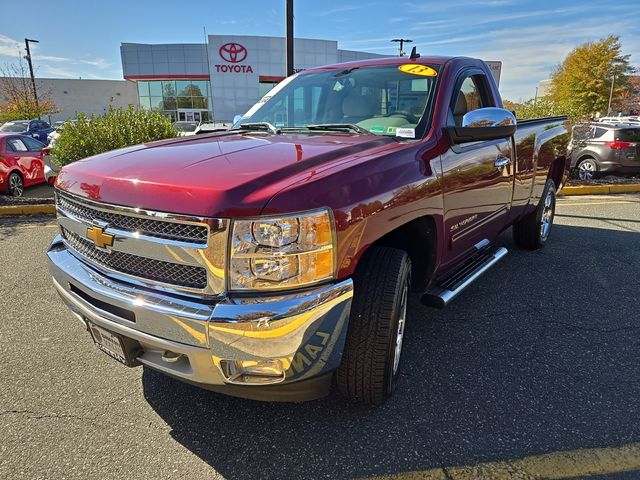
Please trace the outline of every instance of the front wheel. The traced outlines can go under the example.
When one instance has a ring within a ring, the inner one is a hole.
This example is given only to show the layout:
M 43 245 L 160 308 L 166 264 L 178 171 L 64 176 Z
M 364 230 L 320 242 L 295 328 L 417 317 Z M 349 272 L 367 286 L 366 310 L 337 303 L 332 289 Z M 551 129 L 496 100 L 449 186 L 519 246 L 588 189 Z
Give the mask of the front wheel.
M 13 172 L 9 175 L 8 182 L 8 191 L 11 196 L 16 197 L 21 197 L 24 190 L 24 186 L 22 178 L 18 173 Z
M 533 250 L 541 248 L 549 238 L 555 214 L 556 198 L 556 190 L 554 182 L 550 179 L 548 179 L 543 191 L 542 197 L 536 209 L 521 219 L 513 225 L 513 234 L 516 244 L 521 248 L 529 250 Z
M 399 375 L 406 320 L 408 298 L 410 289 L 411 261 L 405 251 L 387 247 L 372 247 L 359 262 L 354 278 L 354 295 L 345 347 L 342 362 L 336 373 L 336 380 L 339 391 L 354 401 L 372 405 L 381 405 L 394 391 Z

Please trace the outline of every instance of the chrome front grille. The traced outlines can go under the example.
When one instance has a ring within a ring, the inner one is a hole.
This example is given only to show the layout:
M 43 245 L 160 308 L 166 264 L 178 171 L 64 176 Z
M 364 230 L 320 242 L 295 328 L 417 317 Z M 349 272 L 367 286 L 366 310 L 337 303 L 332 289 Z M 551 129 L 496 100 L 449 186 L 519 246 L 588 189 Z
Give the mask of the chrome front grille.
M 70 196 L 57 192 L 56 197 L 56 203 L 57 207 L 88 223 L 98 218 L 113 227 L 125 231 L 136 232 L 140 234 L 159 238 L 192 243 L 206 244 L 209 232 L 207 226 L 178 223 L 126 215 L 101 210 L 77 200 Z
M 165 282 L 169 279 L 172 284 L 192 288 L 204 289 L 207 284 L 207 273 L 205 268 L 160 261 L 115 251 L 110 253 L 97 249 L 92 242 L 62 227 L 61 232 L 68 245 L 79 254 L 87 259 L 111 270 L 149 280 L 160 282 Z
M 215 297 L 225 293 L 225 262 L 227 243 L 228 220 L 197 217 L 151 211 L 102 203 L 64 192 L 56 191 L 56 204 L 61 232 L 66 246 L 81 259 L 101 272 L 116 279 L 171 293 Z M 113 243 L 96 246 L 95 228 Z

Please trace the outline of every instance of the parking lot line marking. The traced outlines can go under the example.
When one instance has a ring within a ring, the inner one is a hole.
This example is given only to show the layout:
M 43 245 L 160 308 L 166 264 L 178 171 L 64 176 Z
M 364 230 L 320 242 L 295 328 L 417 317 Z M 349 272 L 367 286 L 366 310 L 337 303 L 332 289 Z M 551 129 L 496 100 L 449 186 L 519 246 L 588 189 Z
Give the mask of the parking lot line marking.
M 376 480 L 403 480 L 432 479 L 463 480 L 504 480 L 527 479 L 535 480 L 542 479 L 556 480 L 597 475 L 610 474 L 640 470 L 640 443 L 633 443 L 611 448 L 596 448 L 554 452 L 512 460 L 481 463 L 476 465 L 447 467 L 372 477 Z
M 575 202 L 569 203 L 559 202 L 558 201 L 557 206 L 577 206 L 598 205 L 621 204 L 628 204 L 633 203 L 635 202 L 627 201 L 601 201 L 599 202 Z

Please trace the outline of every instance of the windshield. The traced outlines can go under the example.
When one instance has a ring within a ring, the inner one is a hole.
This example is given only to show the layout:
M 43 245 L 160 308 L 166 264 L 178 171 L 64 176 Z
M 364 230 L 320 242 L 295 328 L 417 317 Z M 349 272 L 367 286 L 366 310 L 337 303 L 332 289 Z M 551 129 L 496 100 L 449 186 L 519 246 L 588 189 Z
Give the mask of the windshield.
M 23 132 L 28 130 L 28 127 L 29 123 L 27 122 L 8 122 L 6 123 L 0 127 L 0 131 L 5 132 Z
M 271 91 L 236 123 L 236 128 L 244 124 L 267 123 L 279 129 L 303 129 L 309 126 L 354 125 L 372 134 L 417 138 L 416 129 L 422 127 L 429 115 L 428 106 L 433 93 L 438 67 L 432 68 L 415 64 L 374 67 L 358 67 L 342 70 L 330 70 L 297 75 Z M 410 68 L 417 68 L 418 73 L 412 73 Z
M 196 122 L 174 122 L 174 127 L 177 131 L 182 132 L 191 132 L 195 131 L 199 124 Z

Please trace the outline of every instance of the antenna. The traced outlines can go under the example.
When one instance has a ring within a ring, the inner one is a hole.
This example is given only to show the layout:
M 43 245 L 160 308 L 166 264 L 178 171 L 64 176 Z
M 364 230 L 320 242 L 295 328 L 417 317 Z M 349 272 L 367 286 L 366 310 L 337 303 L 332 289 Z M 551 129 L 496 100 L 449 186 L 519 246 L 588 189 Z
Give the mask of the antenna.
M 415 59 L 420 58 L 420 54 L 418 53 L 417 52 L 417 48 L 418 47 L 414 46 L 411 51 L 410 58 L 411 59 Z

